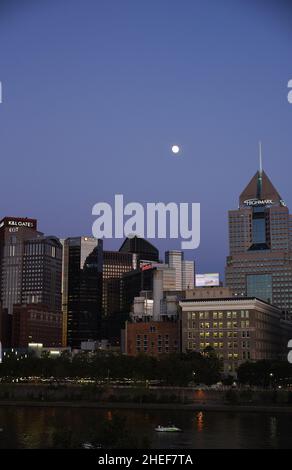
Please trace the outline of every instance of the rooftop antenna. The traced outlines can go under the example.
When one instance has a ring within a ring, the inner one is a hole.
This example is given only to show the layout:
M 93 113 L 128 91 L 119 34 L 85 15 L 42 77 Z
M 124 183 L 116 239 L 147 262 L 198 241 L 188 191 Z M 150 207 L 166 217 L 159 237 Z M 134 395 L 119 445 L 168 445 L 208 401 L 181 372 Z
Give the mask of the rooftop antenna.
M 262 189 L 262 175 L 263 171 L 262 162 L 262 143 L 263 142 L 259 141 L 259 171 L 257 187 L 257 198 L 260 199 L 261 199 Z
M 259 141 L 259 170 L 261 177 L 262 175 L 263 170 L 262 159 L 262 143 L 263 142 Z

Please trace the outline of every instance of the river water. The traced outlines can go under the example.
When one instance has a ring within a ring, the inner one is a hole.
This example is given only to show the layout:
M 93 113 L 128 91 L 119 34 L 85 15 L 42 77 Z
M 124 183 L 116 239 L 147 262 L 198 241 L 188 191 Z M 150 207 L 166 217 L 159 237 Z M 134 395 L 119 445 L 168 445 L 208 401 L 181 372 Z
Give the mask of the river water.
M 92 431 L 98 430 L 99 426 L 107 420 L 111 421 L 114 415 L 125 418 L 127 430 L 137 436 L 143 436 L 150 447 L 154 449 L 195 449 L 226 448 L 245 449 L 249 448 L 266 449 L 292 448 L 292 414 L 283 414 L 236 412 L 208 412 L 140 410 L 106 410 L 81 408 L 33 407 L 0 407 L 0 449 L 10 448 L 54 448 L 54 436 L 64 430 L 69 432 L 75 447 L 85 442 L 90 442 Z M 172 423 L 182 429 L 182 433 L 164 434 L 155 432 L 154 428 L 159 424 L 165 425 Z M 74 446 L 70 442 L 67 447 Z

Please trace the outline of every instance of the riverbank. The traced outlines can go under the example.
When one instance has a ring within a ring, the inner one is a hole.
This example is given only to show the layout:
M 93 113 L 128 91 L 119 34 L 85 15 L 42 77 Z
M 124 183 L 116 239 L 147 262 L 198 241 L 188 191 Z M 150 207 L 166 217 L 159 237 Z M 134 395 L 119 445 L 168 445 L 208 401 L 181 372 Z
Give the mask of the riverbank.
M 88 402 L 84 401 L 72 402 L 56 402 L 34 401 L 0 401 L 0 407 L 28 407 L 45 408 L 49 407 L 62 408 L 83 408 L 106 409 L 131 410 L 139 409 L 142 410 L 176 410 L 200 412 L 201 411 L 226 412 L 273 413 L 287 413 L 292 414 L 292 406 L 282 405 L 275 406 L 273 405 L 240 405 L 218 404 L 192 404 L 150 403 L 128 403 L 106 402 Z
M 51 384 L 2 384 L 0 386 L 0 406 L 27 406 L 101 408 L 126 409 L 181 410 L 204 411 L 243 411 L 292 413 L 292 392 L 285 390 L 237 390 L 233 389 L 221 390 L 203 390 L 190 387 L 134 386 L 116 386 L 108 384 L 102 386 L 95 384 L 86 385 L 72 384 L 59 385 Z

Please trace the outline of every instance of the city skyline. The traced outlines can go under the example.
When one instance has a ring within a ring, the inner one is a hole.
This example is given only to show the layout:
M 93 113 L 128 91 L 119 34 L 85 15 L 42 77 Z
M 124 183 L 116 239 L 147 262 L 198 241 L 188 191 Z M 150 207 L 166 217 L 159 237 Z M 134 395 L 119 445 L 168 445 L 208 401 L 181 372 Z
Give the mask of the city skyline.
M 163 262 L 164 255 L 169 251 L 176 250 L 183 253 L 186 260 L 194 261 L 196 266 L 196 274 L 205 272 L 206 273 L 218 272 L 220 276 L 220 281 L 225 282 L 225 267 L 226 256 L 228 256 L 228 248 L 229 240 L 227 233 L 226 238 L 226 245 L 227 243 L 226 253 L 223 255 L 224 259 L 224 265 L 221 267 L 211 263 L 209 264 L 210 268 L 208 271 L 197 267 L 201 265 L 202 259 L 198 261 L 196 254 L 200 249 L 200 245 L 197 250 L 184 250 L 180 248 L 180 243 L 181 239 L 179 237 L 177 240 L 168 238 L 162 242 L 157 238 L 153 239 L 153 238 L 142 237 L 143 239 L 151 241 L 159 251 L 160 260 Z M 120 247 L 127 239 L 126 235 L 123 239 L 110 239 L 102 238 L 103 242 L 103 249 L 107 252 L 113 251 L 114 252 L 118 252 Z M 61 237 L 53 231 L 49 234 L 56 236 L 61 240 L 64 240 L 76 237 L 92 237 L 92 233 L 80 233 L 74 236 L 69 233 L 67 236 Z M 34 217 L 25 214 L 19 215 L 19 214 L 7 216 L 3 214 L 0 220 L 3 219 L 27 218 L 29 220 Z M 259 171 L 264 168 L 261 152 L 258 155 L 258 169 L 251 179 L 251 181 L 255 179 Z M 285 204 L 287 200 L 283 198 L 282 201 L 289 210 L 289 204 Z M 231 209 L 227 209 L 226 214 L 226 218 L 227 218 L 229 210 L 236 210 L 235 206 Z M 227 227 L 228 222 L 226 219 L 226 225 Z M 236 208 L 240 207 L 238 203 Z M 41 222 L 37 219 L 38 224 Z M 262 145 L 260 141 L 260 148 Z M 266 174 L 263 170 L 265 176 L 266 178 Z
M 175 1 L 148 2 L 138 5 L 128 0 L 121 5 L 118 1 L 80 2 L 73 0 L 68 9 L 68 2 L 42 2 L 41 8 L 31 0 L 25 9 L 14 8 L 18 2 L 3 2 L 1 6 L 0 80 L 3 86 L 3 101 L 0 107 L 1 140 L 0 149 L 3 159 L 3 175 L 0 193 L 3 213 L 37 217 L 45 234 L 53 233 L 62 238 L 91 233 L 93 204 L 100 201 L 111 202 L 115 194 L 122 193 L 128 201 L 199 202 L 202 208 L 201 245 L 197 251 L 186 253 L 187 258 L 196 260 L 199 272 L 224 271 L 225 257 L 228 252 L 227 225 L 227 211 L 237 205 L 237 193 L 258 167 L 258 141 L 262 139 L 264 167 L 279 189 L 288 206 L 292 206 L 290 191 L 290 128 L 292 107 L 287 100 L 287 82 L 291 79 L 289 19 L 292 13 L 284 4 L 265 2 L 265 11 L 256 2 L 252 5 L 238 1 L 220 5 L 216 2 L 186 1 L 183 8 Z M 176 242 L 155 240 L 160 252 L 179 248 Z M 120 241 L 106 242 L 106 250 L 118 249 Z M 182 149 L 178 156 L 172 155 L 171 148 L 175 143 Z
M 292 409 L 292 135 L 292 0 L 0 0 L 0 153 L 1 157 L 0 212 L 0 449 L 62 449 L 91 463 L 125 466 L 198 463 L 198 450 L 241 449 L 290 449 Z

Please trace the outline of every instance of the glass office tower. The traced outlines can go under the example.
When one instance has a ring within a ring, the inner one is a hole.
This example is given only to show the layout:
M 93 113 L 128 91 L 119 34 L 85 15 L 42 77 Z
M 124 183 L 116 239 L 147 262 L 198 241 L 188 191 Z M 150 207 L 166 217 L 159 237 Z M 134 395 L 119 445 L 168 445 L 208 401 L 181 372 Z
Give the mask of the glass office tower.
M 229 241 L 230 253 L 227 259 L 226 274 L 226 284 L 236 294 L 259 298 L 275 305 L 288 314 L 292 313 L 292 217 L 282 198 L 271 182 L 265 172 L 260 169 L 251 180 L 239 197 L 239 209 L 229 211 Z
M 64 243 L 63 286 L 63 343 L 74 348 L 80 348 L 82 341 L 92 340 L 96 340 L 100 339 L 101 329 L 102 303 L 102 241 L 89 237 L 67 238 Z

